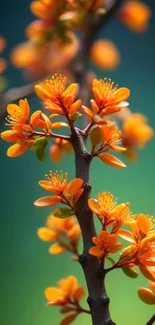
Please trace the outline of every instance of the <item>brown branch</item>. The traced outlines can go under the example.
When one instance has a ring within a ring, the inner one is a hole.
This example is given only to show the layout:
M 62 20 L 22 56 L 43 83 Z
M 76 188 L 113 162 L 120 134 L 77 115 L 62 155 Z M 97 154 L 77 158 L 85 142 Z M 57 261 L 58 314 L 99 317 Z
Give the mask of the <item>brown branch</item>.
M 116 325 L 111 319 L 109 309 L 109 299 L 107 296 L 105 285 L 105 274 L 102 269 L 98 258 L 90 255 L 89 250 L 92 246 L 92 237 L 96 236 L 96 232 L 92 213 L 88 207 L 88 201 L 91 188 L 89 184 L 89 170 L 92 157 L 87 151 L 84 142 L 85 135 L 78 129 L 72 130 L 72 143 L 75 153 L 76 177 L 83 179 L 84 185 L 84 192 L 77 205 L 76 215 L 82 232 L 83 244 L 83 254 L 78 258 L 84 272 L 89 293 L 88 302 L 90 309 L 93 325 Z M 81 48 L 75 61 L 72 68 L 74 72 L 76 81 L 80 84 L 80 97 L 83 101 L 84 104 L 86 104 L 88 93 L 85 89 L 87 84 L 86 77 L 86 73 L 91 46 L 99 30 L 115 12 L 122 1 L 120 0 L 116 0 L 112 5 L 105 16 L 99 16 L 91 17 L 87 31 L 84 34 L 81 44 Z
M 115 325 L 115 323 L 111 320 L 109 310 L 109 298 L 107 297 L 104 280 L 105 274 L 103 274 L 99 260 L 99 259 L 89 254 L 89 250 L 92 246 L 92 237 L 96 236 L 96 233 L 94 224 L 93 215 L 88 206 L 88 201 L 91 188 L 89 184 L 89 170 L 92 157 L 87 151 L 85 147 L 84 141 L 84 137 L 79 129 L 75 129 L 72 134 L 72 144 L 74 148 L 75 152 L 76 173 L 76 177 L 83 179 L 84 185 L 84 191 L 82 197 L 79 199 L 76 210 L 76 215 L 81 228 L 83 241 L 83 254 L 79 257 L 79 261 L 83 269 L 85 276 L 89 293 L 88 302 L 90 309 L 92 320 L 92 325 Z
M 117 11 L 120 5 L 124 0 L 111 0 L 107 6 L 106 10 L 107 10 L 106 14 L 94 15 L 93 17 L 92 15 L 88 16 L 88 25 L 86 30 L 83 35 L 79 52 L 76 57 L 74 61 L 72 66 L 72 70 L 75 76 L 75 79 L 80 86 L 80 91 L 79 96 L 82 100 L 85 105 L 87 104 L 88 92 L 86 88 L 87 81 L 86 80 L 86 71 L 88 66 L 91 47 L 99 31 L 113 16 Z
M 154 324 L 155 320 L 155 313 L 146 324 L 146 325 L 150 325 Z

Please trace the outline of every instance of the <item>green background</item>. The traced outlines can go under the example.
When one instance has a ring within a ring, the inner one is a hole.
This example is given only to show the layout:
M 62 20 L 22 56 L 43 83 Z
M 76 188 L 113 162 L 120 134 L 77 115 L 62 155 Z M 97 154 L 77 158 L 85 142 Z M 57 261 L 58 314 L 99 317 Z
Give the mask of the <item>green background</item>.
M 39 240 L 36 234 L 37 228 L 43 225 L 50 209 L 38 209 L 33 206 L 34 199 L 45 194 L 37 183 L 50 170 L 62 170 L 69 173 L 69 179 L 74 178 L 74 160 L 68 156 L 59 165 L 53 165 L 48 158 L 44 164 L 39 163 L 35 158 L 33 152 L 28 152 L 24 155 L 16 159 L 10 159 L 6 157 L 6 150 L 9 145 L 0 140 L 0 213 L 1 223 L 0 230 L 1 246 L 1 256 L 0 279 L 1 283 L 0 324 L 5 325 L 58 325 L 60 316 L 56 308 L 47 308 L 43 292 L 46 287 L 55 285 L 58 280 L 68 275 L 73 274 L 77 276 L 81 284 L 85 284 L 84 278 L 79 265 L 72 262 L 67 254 L 55 257 L 48 254 L 47 249 L 49 245 Z M 121 86 L 126 86 L 131 89 L 130 106 L 133 111 L 147 114 L 151 125 L 155 128 L 155 45 L 155 18 L 153 17 L 148 31 L 143 35 L 134 34 L 129 31 L 115 19 L 111 20 L 101 32 L 99 36 L 114 39 L 122 55 L 122 64 L 114 73 L 107 73 L 96 71 L 99 77 L 110 77 Z M 92 198 L 99 192 L 104 191 L 110 191 L 117 197 L 119 202 L 131 201 L 131 210 L 135 213 L 143 212 L 155 216 L 155 176 L 154 172 L 155 158 L 154 141 L 151 141 L 144 150 L 138 153 L 138 162 L 134 164 L 127 162 L 128 168 L 120 170 L 104 165 L 99 160 L 94 160 L 91 170 Z M 137 297 L 137 290 L 139 286 L 147 286 L 147 280 L 140 276 L 137 280 L 128 279 L 121 271 L 114 271 L 107 279 L 108 294 L 111 298 L 111 309 L 112 317 L 117 325 L 144 325 L 154 312 L 154 307 L 143 304 Z M 10 48 L 24 39 L 24 27 L 33 20 L 28 8 L 29 1 L 14 0 L 3 2 L 1 9 L 0 31 L 6 38 L 9 46 L 5 52 L 7 58 Z M 10 66 L 6 74 L 9 80 L 9 86 L 17 86 L 24 83 L 21 73 Z M 74 324 L 87 325 L 91 324 L 89 316 L 81 315 Z M 31 99 L 31 106 L 35 110 L 39 108 L 39 103 Z M 151 1 L 146 1 L 154 12 L 155 2 Z M 1 130 L 4 128 L 2 123 Z

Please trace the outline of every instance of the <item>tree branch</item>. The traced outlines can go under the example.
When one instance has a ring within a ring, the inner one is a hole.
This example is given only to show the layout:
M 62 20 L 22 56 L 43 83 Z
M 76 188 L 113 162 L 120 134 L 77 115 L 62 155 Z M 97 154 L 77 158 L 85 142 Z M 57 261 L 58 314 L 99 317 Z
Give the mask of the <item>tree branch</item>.
M 146 324 L 147 325 L 152 325 L 155 321 L 155 313 Z
M 106 13 L 104 14 L 97 15 L 97 14 L 93 16 L 92 15 L 88 16 L 88 23 L 87 30 L 84 32 L 79 52 L 76 57 L 73 63 L 72 68 L 73 74 L 74 72 L 76 82 L 79 83 L 80 87 L 80 91 L 79 96 L 82 100 L 85 105 L 87 104 L 88 92 L 88 90 L 86 90 L 86 83 L 87 85 L 86 78 L 86 71 L 88 66 L 91 47 L 101 27 L 105 26 L 105 25 L 113 16 L 117 11 L 119 7 L 124 0 L 112 0 L 107 3 Z
M 88 201 L 91 188 L 89 184 L 89 170 L 92 157 L 87 151 L 85 147 L 84 141 L 84 137 L 80 130 L 76 128 L 72 133 L 71 139 L 75 154 L 76 173 L 76 177 L 83 179 L 84 185 L 84 190 L 83 194 L 77 203 L 76 214 L 82 232 L 83 244 L 83 254 L 79 257 L 79 261 L 83 269 L 85 276 L 89 293 L 88 302 L 90 309 L 92 320 L 93 325 L 116 325 L 112 321 L 110 317 L 109 308 L 109 299 L 107 296 L 104 281 L 104 275 L 100 264 L 99 259 L 89 254 L 89 250 L 92 246 L 92 237 L 96 236 L 96 233 L 94 224 L 93 215 L 91 211 L 88 207 Z

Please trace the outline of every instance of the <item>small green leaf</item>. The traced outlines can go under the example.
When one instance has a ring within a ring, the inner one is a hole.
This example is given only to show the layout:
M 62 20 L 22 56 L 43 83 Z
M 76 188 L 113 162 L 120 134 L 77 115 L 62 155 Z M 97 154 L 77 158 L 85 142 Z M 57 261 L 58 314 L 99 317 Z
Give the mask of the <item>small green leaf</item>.
M 36 155 L 39 161 L 42 162 L 45 160 L 45 148 L 40 148 L 36 150 Z
M 48 142 L 47 138 L 45 137 L 40 137 L 38 138 L 37 138 L 32 146 L 32 150 L 36 151 L 37 150 L 43 148 L 45 148 Z
M 137 278 L 138 277 L 138 273 L 132 268 L 126 267 L 122 267 L 123 272 L 129 277 L 132 278 Z
M 74 214 L 71 208 L 67 207 L 61 207 L 63 208 L 58 208 L 53 211 L 52 215 L 57 218 L 67 218 L 73 216 Z
M 112 257 L 107 256 L 106 259 L 108 259 L 111 263 L 113 267 L 116 263 L 114 260 L 115 259 L 110 258 Z
M 83 116 L 83 114 L 78 111 L 76 112 L 75 113 L 72 117 L 72 120 L 75 121 Z

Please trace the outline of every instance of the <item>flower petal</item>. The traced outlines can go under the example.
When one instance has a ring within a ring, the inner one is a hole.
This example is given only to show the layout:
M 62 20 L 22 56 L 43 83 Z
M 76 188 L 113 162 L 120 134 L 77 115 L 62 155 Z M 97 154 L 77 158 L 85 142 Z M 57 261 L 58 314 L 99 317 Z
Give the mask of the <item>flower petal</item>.
M 123 162 L 116 157 L 110 154 L 106 153 L 104 154 L 102 154 L 98 156 L 103 162 L 113 167 L 120 168 L 125 168 L 126 166 Z
M 111 253 L 115 253 L 121 249 L 122 247 L 122 243 L 116 243 L 114 247 L 113 245 L 112 249 L 111 247 L 109 251 Z
M 79 84 L 74 83 L 70 85 L 69 85 L 67 89 L 63 92 L 63 97 L 65 97 L 69 95 L 74 95 L 75 97 L 75 95 L 78 91 L 79 86 L 77 85 Z
M 93 114 L 92 110 L 91 110 L 85 106 L 83 105 L 82 104 L 82 109 L 87 115 L 91 120 L 93 118 Z
M 88 205 L 89 207 L 92 211 L 93 212 L 98 215 L 100 214 L 99 209 L 99 205 L 97 200 L 95 199 L 89 199 L 88 201 Z
M 2 139 L 8 142 L 16 142 L 21 140 L 21 137 L 19 133 L 15 130 L 5 130 L 7 131 L 3 131 L 0 135 Z
M 8 148 L 7 152 L 7 156 L 10 157 L 16 157 L 21 155 L 29 148 L 32 143 L 33 142 L 25 142 L 27 143 L 21 144 L 17 143 Z
M 67 186 L 65 190 L 65 194 L 70 195 L 74 195 L 72 194 L 76 193 L 76 191 L 80 189 L 83 183 L 83 180 L 79 178 L 76 178 L 72 180 Z
M 138 265 L 141 272 L 148 280 L 155 282 L 155 272 L 153 272 L 146 267 L 140 264 L 141 265 Z
M 44 189 L 47 191 L 51 192 L 56 193 L 55 188 L 51 183 L 51 181 L 45 180 L 41 180 L 40 182 L 39 180 L 39 185 Z
M 50 94 L 45 90 L 45 88 L 40 85 L 35 85 L 34 89 L 36 94 L 37 94 L 38 97 L 44 100 L 46 100 L 50 98 Z
M 155 304 L 155 295 L 150 289 L 144 288 L 139 288 L 138 291 L 138 295 L 139 297 L 144 303 L 152 305 L 153 304 Z
M 64 318 L 62 319 L 59 325 L 69 325 L 74 319 L 75 321 L 75 317 L 76 318 L 78 314 L 77 313 L 73 313 L 73 314 L 68 315 Z
M 27 120 L 29 116 L 30 112 L 30 109 L 29 104 L 27 100 L 28 99 L 22 99 L 19 101 L 19 105 L 23 113 L 25 120 Z
M 49 302 L 55 302 L 61 299 L 63 299 L 64 296 L 62 290 L 58 288 L 54 287 L 50 287 L 46 289 L 44 293 L 46 298 Z
M 73 298 L 75 301 L 79 301 L 80 300 L 84 297 L 85 293 L 85 291 L 83 287 L 78 287 L 73 294 Z
M 124 101 L 128 98 L 130 94 L 130 90 L 128 88 L 122 87 L 115 91 L 114 95 L 115 99 L 115 101 L 119 102 Z
M 43 228 L 39 228 L 37 231 L 38 236 L 41 240 L 46 241 L 52 241 L 57 239 L 58 238 L 57 233 L 49 228 L 45 227 L 41 227 Z
M 63 279 L 58 282 L 59 286 L 65 294 L 66 295 L 69 297 L 72 296 L 78 287 L 78 282 L 76 278 L 77 277 L 75 277 L 71 275 L 71 276 L 66 277 L 68 278 Z
M 117 235 L 123 239 L 132 243 L 135 243 L 136 242 L 132 233 L 127 230 L 123 229 L 121 229 L 117 231 Z
M 61 246 L 60 244 L 56 243 L 57 244 L 52 244 L 54 245 L 50 246 L 48 250 L 50 254 L 57 255 L 62 253 L 66 251 L 65 247 Z
M 89 250 L 89 254 L 93 255 L 94 256 L 98 256 L 99 257 L 103 255 L 104 251 L 100 249 L 100 248 L 96 246 L 97 247 L 93 247 Z
M 34 202 L 34 205 L 37 207 L 49 207 L 57 204 L 62 201 L 61 197 L 57 196 L 45 196 L 47 197 L 42 197 L 38 199 Z

